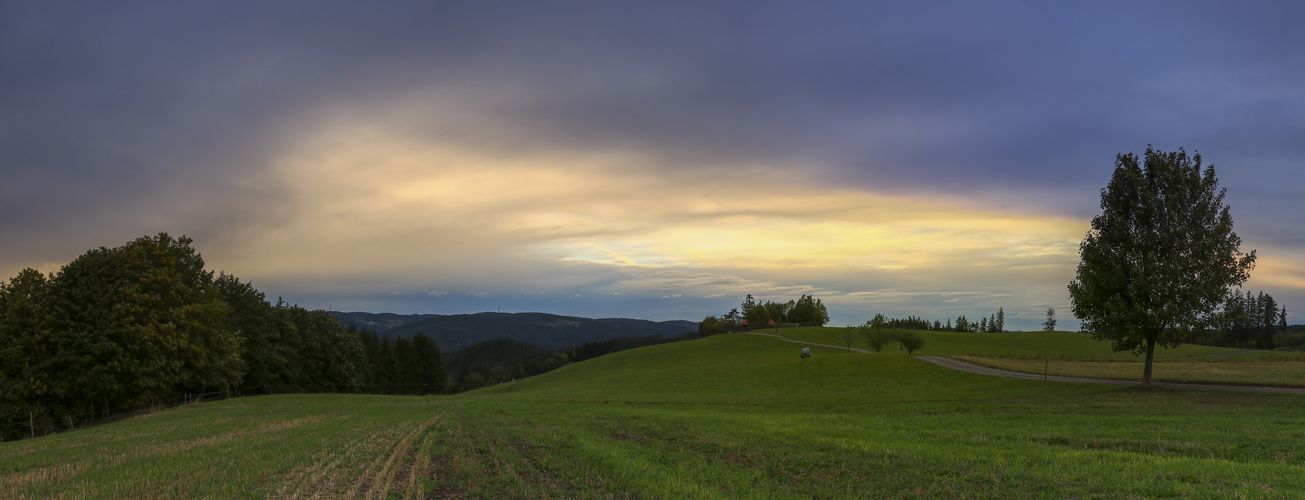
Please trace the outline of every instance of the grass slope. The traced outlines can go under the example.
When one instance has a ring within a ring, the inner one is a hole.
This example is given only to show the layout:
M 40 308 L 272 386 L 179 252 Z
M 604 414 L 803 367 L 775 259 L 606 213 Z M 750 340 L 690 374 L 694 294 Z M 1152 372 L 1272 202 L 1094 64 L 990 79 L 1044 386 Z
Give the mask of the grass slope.
M 0 445 L 0 498 L 260 496 L 495 498 L 548 497 L 770 498 L 907 497 L 1017 498 L 1222 497 L 1300 498 L 1305 490 L 1305 398 L 1283 395 L 1129 388 L 994 378 L 948 371 L 893 352 L 875 355 L 813 347 L 813 358 L 798 359 L 799 345 L 756 336 L 728 335 L 616 353 L 535 377 L 452 397 L 399 397 L 336 395 L 267 396 L 201 404 L 77 432 Z
M 1109 343 L 1096 341 L 1089 334 L 1074 332 L 1040 332 L 975 333 L 921 331 L 914 331 L 925 339 L 924 347 L 914 354 L 925 356 L 966 356 L 983 357 L 1120 361 L 1129 361 L 1139 359 L 1131 352 L 1113 352 Z M 844 328 L 820 327 L 802 327 L 760 331 L 764 333 L 777 333 L 790 339 L 845 346 Z M 1157 349 L 1155 355 L 1158 359 L 1236 352 L 1244 350 L 1186 344 L 1170 349 Z M 865 348 L 865 339 L 857 335 L 851 347 Z M 897 348 L 894 343 L 890 348 L 895 352 Z

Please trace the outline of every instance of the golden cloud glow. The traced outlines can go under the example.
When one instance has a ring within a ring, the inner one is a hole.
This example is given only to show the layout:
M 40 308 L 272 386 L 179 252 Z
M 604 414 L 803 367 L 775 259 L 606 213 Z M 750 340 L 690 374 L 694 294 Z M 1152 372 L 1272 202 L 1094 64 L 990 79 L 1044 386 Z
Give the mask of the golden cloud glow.
M 863 276 L 867 273 L 919 271 L 921 277 L 946 272 L 1040 274 L 1047 266 L 1062 270 L 1077 261 L 1077 245 L 1087 227 L 1083 221 L 976 210 L 941 202 L 831 187 L 803 175 L 810 170 L 794 165 L 668 168 L 647 157 L 621 152 L 575 152 L 486 153 L 389 135 L 380 129 L 345 128 L 314 136 L 288 152 L 276 166 L 273 181 L 285 185 L 287 194 L 277 218 L 242 242 L 249 259 L 239 267 L 264 276 L 320 275 L 324 282 L 341 277 L 384 280 L 435 290 L 449 282 L 555 279 L 568 264 L 608 267 L 625 274 L 628 288 L 700 287 L 692 294 L 733 293 L 727 279 L 710 286 L 694 285 L 693 273 L 766 276 L 777 287 L 802 277 Z M 865 292 L 865 284 L 847 283 L 845 293 Z

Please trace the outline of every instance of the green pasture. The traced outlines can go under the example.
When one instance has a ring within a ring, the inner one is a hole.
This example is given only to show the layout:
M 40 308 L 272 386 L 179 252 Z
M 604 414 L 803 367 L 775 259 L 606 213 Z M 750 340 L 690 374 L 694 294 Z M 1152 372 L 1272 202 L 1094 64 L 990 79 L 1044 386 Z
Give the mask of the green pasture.
M 954 372 L 902 355 L 868 355 L 814 346 L 812 359 L 799 359 L 800 345 L 751 335 L 725 335 L 610 354 L 539 376 L 456 396 L 281 395 L 244 398 L 192 405 L 68 433 L 0 445 L 0 498 L 356 497 L 361 498 L 1081 498 L 1302 498 L 1305 492 L 1305 397 L 1220 391 L 1176 390 L 1007 379 Z
M 918 356 L 947 356 L 986 366 L 1021 372 L 1076 377 L 1121 380 L 1140 380 L 1144 367 L 1143 357 L 1128 352 L 1112 352 L 1109 343 L 1096 341 L 1088 334 L 1073 332 L 972 333 L 912 331 L 925 339 L 924 347 L 914 353 Z M 1197 383 L 1283 387 L 1305 387 L 1305 352 L 1253 351 L 1185 344 L 1171 349 L 1157 348 L 1152 379 L 1162 382 Z M 777 333 L 787 339 L 846 346 L 846 328 L 780 328 Z M 853 339 L 852 348 L 866 349 L 864 338 L 856 334 Z M 884 348 L 886 354 L 896 354 L 899 348 L 895 342 Z M 777 330 L 769 329 L 758 333 L 775 334 Z
M 1286 358 L 1235 359 L 1246 355 L 1223 357 L 1182 359 L 1159 361 L 1153 364 L 1153 380 L 1160 382 L 1191 383 L 1230 385 L 1248 385 L 1278 387 L 1305 387 L 1305 362 L 1290 361 Z M 1096 361 L 987 358 L 964 356 L 954 358 L 973 363 L 1013 371 L 1074 377 L 1111 379 L 1118 380 L 1138 380 L 1144 368 L 1143 361 Z
M 1113 352 L 1109 343 L 1096 341 L 1088 334 L 1076 332 L 1016 332 L 994 333 L 946 332 L 911 330 L 925 339 L 923 348 L 914 354 L 921 356 L 969 356 L 990 358 L 1065 359 L 1081 360 L 1124 361 L 1139 359 L 1131 351 Z M 788 339 L 845 346 L 845 327 L 801 327 L 757 330 L 758 333 L 778 334 Z M 1236 352 L 1244 350 L 1186 344 L 1177 348 L 1156 350 L 1155 357 L 1159 359 Z M 859 335 L 854 337 L 851 347 L 866 349 L 865 338 Z M 891 343 L 885 350 L 898 351 L 897 343 Z

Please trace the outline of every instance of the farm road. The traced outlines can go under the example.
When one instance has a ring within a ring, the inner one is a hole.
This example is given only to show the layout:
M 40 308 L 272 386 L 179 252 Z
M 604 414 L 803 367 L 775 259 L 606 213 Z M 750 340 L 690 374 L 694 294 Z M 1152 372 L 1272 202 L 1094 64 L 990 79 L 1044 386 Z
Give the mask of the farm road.
M 979 374 L 1017 378 L 1056 381 L 1126 385 L 1136 384 L 1136 381 L 1128 381 L 1040 375 L 1028 373 L 1016 372 L 992 368 L 944 357 L 936 356 L 924 356 L 919 359 L 947 368 Z M 1299 388 L 1287 388 L 1252 386 L 1201 384 L 1158 382 L 1152 381 L 1153 385 L 1166 387 L 1208 389 L 1297 394 L 1305 394 L 1305 389 Z
M 1040 375 L 1029 373 L 1016 372 L 992 368 L 940 356 L 922 356 L 917 358 L 945 368 L 977 374 L 1038 380 L 1123 385 L 1134 385 L 1137 381 L 1131 381 Z M 1242 391 L 1296 394 L 1305 394 L 1305 389 L 1297 388 L 1200 384 L 1157 382 L 1152 381 L 1152 385 L 1167 387 Z M 750 332 L 742 332 L 747 334 L 779 338 L 781 341 L 847 350 L 862 353 L 870 353 L 871 351 L 843 346 L 793 340 L 787 339 L 780 335 Z

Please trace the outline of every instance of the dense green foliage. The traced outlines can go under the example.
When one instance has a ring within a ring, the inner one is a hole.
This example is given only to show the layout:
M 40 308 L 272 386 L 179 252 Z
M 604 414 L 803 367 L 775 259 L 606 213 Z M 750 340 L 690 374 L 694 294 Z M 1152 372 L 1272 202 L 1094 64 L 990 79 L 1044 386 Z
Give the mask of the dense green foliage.
M 400 337 L 392 341 L 367 328 L 357 331 L 357 327 L 351 324 L 348 330 L 351 334 L 356 333 L 360 339 L 367 368 L 364 378 L 367 392 L 382 394 L 430 394 L 445 391 L 447 377 L 440 348 L 433 339 L 421 333 L 414 335 L 411 339 Z
M 48 277 L 28 268 L 0 288 L 0 366 L 4 397 L 0 404 L 0 422 L 27 420 L 37 416 L 81 414 L 152 401 L 180 394 L 235 388 L 242 382 L 241 338 L 228 324 L 231 309 L 223 300 L 214 279 L 186 238 L 174 239 L 163 232 L 155 237 L 142 237 L 120 247 L 91 250 Z
M 861 328 L 908 330 L 941 331 L 970 332 L 998 333 L 1005 331 L 1005 316 L 1003 307 L 988 317 L 976 322 L 970 320 L 964 315 L 957 316 L 954 326 L 951 319 L 944 323 L 938 320 L 931 321 L 912 315 L 905 318 L 890 318 L 882 314 L 877 314 L 865 323 Z
M 657 335 L 635 338 L 615 338 L 601 342 L 587 342 L 562 350 L 550 351 L 510 339 L 497 339 L 484 342 L 450 353 L 446 357 L 454 377 L 451 389 L 457 391 L 474 389 L 486 385 L 494 385 L 544 373 L 566 365 L 612 353 L 635 348 L 691 339 L 697 337 L 692 332 L 668 338 Z
M 1248 291 L 1243 294 L 1239 291 L 1232 291 L 1225 299 L 1219 313 L 1215 314 L 1210 328 L 1193 332 L 1186 341 L 1214 345 L 1257 348 L 1264 349 L 1305 347 L 1305 338 L 1299 338 L 1290 334 L 1286 320 L 1286 306 L 1280 307 L 1271 295 L 1261 292 L 1255 295 Z
M 1143 383 L 1150 383 L 1151 362 L 1156 345 L 1172 348 L 1210 323 L 1230 289 L 1244 283 L 1255 261 L 1255 251 L 1242 255 L 1229 210 L 1212 165 L 1202 172 L 1200 154 L 1189 158 L 1184 151 L 1164 152 L 1146 148 L 1144 166 L 1134 154 L 1118 155 L 1111 181 L 1101 194 L 1102 213 L 1093 218 L 1091 229 L 1080 245 L 1081 258 L 1075 278 L 1069 285 L 1074 315 L 1082 320 L 1082 329 L 1118 349 L 1147 355 Z
M 71 426 L 114 410 L 145 405 L 185 395 L 217 392 L 243 394 L 302 391 L 358 391 L 375 385 L 377 374 L 357 332 L 347 331 L 327 311 L 311 311 L 279 301 L 274 306 L 251 284 L 224 273 L 215 277 L 188 239 L 161 233 L 153 237 L 141 237 L 120 247 L 92 249 L 49 276 L 28 268 L 0 286 L 0 440 L 19 421 L 29 433 L 37 420 L 53 426 Z M 438 347 L 427 338 L 404 341 L 392 350 L 401 358 L 390 384 L 423 384 L 425 392 L 442 389 L 444 380 Z
M 611 354 L 534 377 L 457 396 L 413 397 L 342 395 L 265 396 L 202 404 L 42 439 L 0 444 L 0 497 L 233 497 L 237 496 L 413 498 L 915 498 L 922 497 L 1011 498 L 1292 497 L 1305 490 L 1305 435 L 1298 423 L 1305 401 L 1298 396 L 1135 388 L 984 377 L 944 369 L 906 356 L 862 354 L 813 346 L 814 357 L 800 360 L 795 344 L 760 336 L 726 335 Z M 993 341 L 1003 336 L 930 331 L 932 335 Z M 1068 340 L 1086 335 L 1055 332 L 1028 337 Z M 838 335 L 842 329 L 784 329 Z
M 445 351 L 456 351 L 487 340 L 506 338 L 548 350 L 559 350 L 590 342 L 602 342 L 617 338 L 637 338 L 658 335 L 668 338 L 696 331 L 697 325 L 691 321 L 674 320 L 661 322 L 624 318 L 604 318 L 596 319 L 534 312 L 516 313 L 483 312 L 471 314 L 437 315 L 406 322 L 384 329 L 376 329 L 378 334 L 391 339 L 423 333 L 437 341 Z M 343 324 L 350 324 L 342 318 L 351 317 L 372 321 L 398 318 L 353 313 L 340 316 Z
M 759 302 L 749 293 L 740 306 L 719 317 L 710 314 L 699 323 L 699 334 L 703 336 L 757 329 L 785 324 L 824 326 L 829 322 L 828 310 L 820 299 L 804 294 L 798 299 L 785 302 L 777 302 L 771 301 Z

